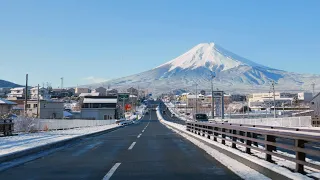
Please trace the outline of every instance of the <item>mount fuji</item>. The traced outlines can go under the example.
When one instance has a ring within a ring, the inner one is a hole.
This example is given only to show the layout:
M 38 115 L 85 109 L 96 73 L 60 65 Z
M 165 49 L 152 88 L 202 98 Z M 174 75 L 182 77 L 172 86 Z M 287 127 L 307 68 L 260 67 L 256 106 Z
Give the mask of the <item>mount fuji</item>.
M 194 89 L 195 84 L 197 84 L 199 89 L 209 89 L 211 86 L 211 79 L 214 74 L 213 84 L 214 82 L 214 88 L 231 92 L 245 93 L 255 91 L 269 91 L 271 82 L 275 80 L 277 90 L 290 91 L 296 91 L 311 90 L 311 83 L 320 83 L 320 75 L 301 74 L 289 72 L 272 68 L 259 64 L 237 55 L 213 43 L 201 43 L 180 56 L 168 62 L 153 69 L 134 75 L 105 82 L 113 87 L 118 88 L 133 86 L 135 87 L 146 88 L 160 92 L 167 92 L 176 89 Z

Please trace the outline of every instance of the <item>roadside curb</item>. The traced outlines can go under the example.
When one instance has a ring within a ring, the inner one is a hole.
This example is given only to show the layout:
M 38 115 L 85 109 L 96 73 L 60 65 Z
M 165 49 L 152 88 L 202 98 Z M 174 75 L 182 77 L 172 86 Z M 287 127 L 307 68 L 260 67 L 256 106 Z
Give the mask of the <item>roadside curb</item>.
M 44 151 L 61 147 L 67 145 L 67 144 L 82 140 L 83 139 L 90 137 L 92 137 L 107 133 L 114 131 L 120 128 L 122 128 L 125 126 L 118 126 L 105 130 L 101 131 L 83 135 L 75 137 L 68 139 L 62 140 L 57 142 L 53 142 L 48 144 L 43 145 L 28 149 L 16 152 L 15 152 L 0 156 L 0 164 L 6 162 L 23 157 L 23 156 L 27 156 L 38 153 Z

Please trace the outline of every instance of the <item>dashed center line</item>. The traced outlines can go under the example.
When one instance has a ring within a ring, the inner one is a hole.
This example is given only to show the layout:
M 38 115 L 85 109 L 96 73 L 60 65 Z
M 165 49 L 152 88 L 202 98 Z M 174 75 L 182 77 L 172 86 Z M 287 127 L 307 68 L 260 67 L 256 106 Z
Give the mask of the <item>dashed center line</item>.
M 143 133 L 145 130 L 142 130 Z
M 128 150 L 132 150 L 134 146 L 136 143 L 137 142 L 133 142 L 129 148 L 128 149 Z
M 140 138 L 142 134 L 140 134 L 136 137 L 139 138 Z
M 121 164 L 122 163 L 116 163 L 109 171 L 104 177 L 103 180 L 109 180 L 114 173 Z

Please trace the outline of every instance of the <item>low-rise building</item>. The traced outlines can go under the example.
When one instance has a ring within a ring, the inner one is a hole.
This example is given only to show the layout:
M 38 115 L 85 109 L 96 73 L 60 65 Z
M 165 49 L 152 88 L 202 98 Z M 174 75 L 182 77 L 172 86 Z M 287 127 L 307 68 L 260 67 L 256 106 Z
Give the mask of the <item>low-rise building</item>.
M 107 92 L 107 96 L 117 96 L 118 94 L 118 90 L 114 89 L 108 89 L 106 90 Z
M 64 103 L 60 101 L 46 100 L 40 100 L 39 103 L 39 107 L 38 104 L 38 100 L 29 100 L 27 103 L 27 112 L 28 116 L 33 117 L 37 117 L 41 119 L 61 119 L 63 118 L 64 104 Z
M 312 100 L 310 102 L 310 109 L 313 110 L 313 116 L 316 117 L 320 117 L 320 93 L 318 93 L 318 94 L 314 96 Z
M 84 119 L 102 120 L 115 119 L 117 118 L 117 104 L 118 100 L 116 96 L 85 96 L 83 100 L 81 112 L 81 118 Z
M 299 101 L 308 102 L 310 102 L 313 98 L 313 94 L 308 92 L 300 92 L 302 93 L 298 93 L 297 96 Z
M 8 100 L 12 100 L 23 99 L 25 98 L 25 87 L 16 87 L 18 88 L 13 88 L 9 90 L 11 91 L 8 95 Z M 28 94 L 29 96 L 29 91 Z
M 79 97 L 83 97 L 82 98 L 86 96 L 100 96 L 100 93 L 98 92 L 93 92 L 89 93 L 83 93 L 79 94 Z
M 75 87 L 75 94 L 78 95 L 82 93 L 90 93 L 90 89 L 88 88 L 81 88 L 77 87 L 76 89 Z
M 48 90 L 47 89 L 42 87 L 43 88 L 39 88 L 39 93 L 38 91 L 38 87 L 33 87 L 35 88 L 31 88 L 30 91 L 30 98 L 33 99 L 38 99 L 38 92 L 39 94 L 39 99 L 44 99 L 44 100 L 48 99 L 52 98 L 51 97 Z
M 18 103 L 13 102 L 3 99 L 0 98 L 0 117 L 9 113 L 10 113 L 11 109 L 12 111 L 13 106 L 17 104 Z
M 294 95 L 289 93 L 282 93 L 276 92 L 275 94 L 271 93 L 255 93 L 249 96 L 248 103 L 249 107 L 252 108 L 260 108 L 273 107 L 274 105 L 274 96 L 275 98 L 276 107 L 282 107 L 283 104 L 291 104 L 293 100 Z
M 107 94 L 107 89 L 103 87 L 100 87 L 95 89 L 91 92 L 99 93 L 99 96 L 106 96 Z
M 132 87 L 131 86 L 128 90 L 127 88 L 127 92 L 131 94 L 131 95 L 135 95 L 138 96 L 139 92 L 138 90 Z
M 10 89 L 12 88 L 7 87 L 9 88 L 3 87 L 1 88 L 0 89 L 0 97 L 6 97 L 8 93 L 9 94 L 10 93 Z

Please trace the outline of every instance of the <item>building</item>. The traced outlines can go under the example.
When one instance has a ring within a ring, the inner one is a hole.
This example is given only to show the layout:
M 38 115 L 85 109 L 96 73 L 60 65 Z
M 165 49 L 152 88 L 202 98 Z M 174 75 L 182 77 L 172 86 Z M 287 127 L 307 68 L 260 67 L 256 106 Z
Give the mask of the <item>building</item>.
M 107 94 L 107 89 L 102 87 L 101 87 L 94 89 L 93 92 L 98 93 L 99 93 L 99 96 L 106 96 Z
M 313 98 L 310 102 L 310 109 L 313 110 L 313 116 L 316 117 L 320 117 L 320 93 L 317 94 L 317 95 L 313 97 Z
M 138 96 L 139 92 L 138 90 L 132 87 L 131 86 L 128 90 L 127 88 L 127 92 L 131 94 L 131 95 L 135 95 Z
M 33 117 L 37 117 L 37 113 L 38 114 L 38 118 L 43 119 L 61 119 L 63 118 L 64 104 L 63 102 L 50 100 L 40 100 L 39 103 L 39 109 L 38 106 L 38 101 L 36 100 L 29 100 L 27 106 L 27 112 L 28 116 Z
M 89 93 L 83 93 L 79 94 L 79 97 L 83 97 L 82 98 L 86 96 L 100 96 L 100 93 L 98 92 L 93 92 Z
M 114 89 L 108 89 L 106 90 L 107 92 L 107 96 L 117 96 L 118 94 L 118 90 Z
M 0 119 L 1 117 L 1 116 L 6 115 L 10 113 L 14 105 L 17 105 L 15 104 L 17 103 L 13 102 L 3 99 L 0 98 Z
M 255 93 L 250 95 L 248 99 L 248 104 L 250 108 L 261 108 L 261 109 L 274 106 L 274 97 L 275 97 L 276 108 L 277 107 L 282 107 L 284 103 L 286 105 L 291 105 L 294 97 L 295 96 L 294 94 L 286 93 L 282 93 L 276 92 L 274 96 L 273 93 Z
M 40 93 L 39 94 L 39 99 L 50 99 L 51 97 L 48 90 L 47 89 L 42 87 L 43 88 L 39 88 Z M 38 87 L 33 87 L 35 88 L 31 88 L 30 91 L 30 98 L 33 99 L 38 99 Z
M 308 102 L 310 102 L 313 98 L 313 94 L 311 93 L 306 92 L 302 92 L 297 94 L 298 98 L 299 101 Z
M 9 90 L 11 91 L 8 95 L 8 100 L 12 100 L 23 99 L 25 98 L 25 87 L 16 87 L 18 88 L 13 88 Z M 29 91 L 28 94 L 29 96 Z
M 90 93 L 90 89 L 88 88 L 81 88 L 77 87 L 76 89 L 75 87 L 75 94 L 78 95 L 82 93 Z
M 102 120 L 115 119 L 117 118 L 117 103 L 118 101 L 116 96 L 85 96 L 82 105 L 81 114 L 81 118 L 84 119 Z
M 50 96 L 51 94 L 51 98 L 59 98 L 57 99 L 67 97 L 69 96 L 69 92 L 65 89 L 52 89 Z
M 9 94 L 10 93 L 10 89 L 12 88 L 7 87 L 9 88 L 3 87 L 1 88 L 0 89 L 0 97 L 6 97 L 8 93 Z
M 241 102 L 246 101 L 247 97 L 246 99 L 246 95 L 234 94 L 232 94 L 231 97 L 231 101 L 233 102 L 237 101 L 235 102 Z

